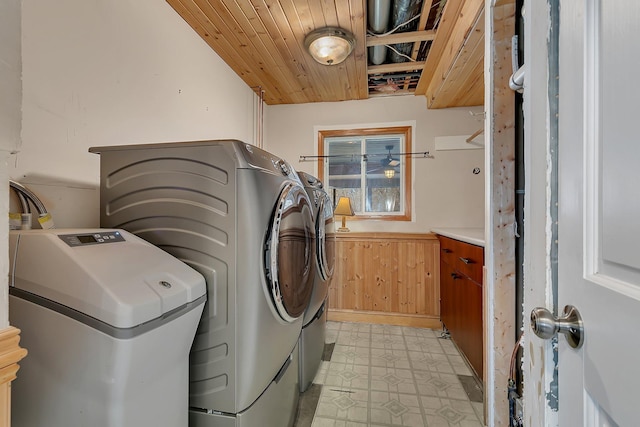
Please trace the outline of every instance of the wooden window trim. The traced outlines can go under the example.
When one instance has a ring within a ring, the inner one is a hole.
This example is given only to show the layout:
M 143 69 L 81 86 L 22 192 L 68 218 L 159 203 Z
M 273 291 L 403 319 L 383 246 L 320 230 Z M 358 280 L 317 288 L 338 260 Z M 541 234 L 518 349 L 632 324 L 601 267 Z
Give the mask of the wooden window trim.
M 368 136 L 398 134 L 404 135 L 404 153 L 412 153 L 412 126 L 396 126 L 394 127 L 369 128 L 359 129 L 337 130 L 322 130 L 318 131 L 318 154 L 321 156 L 325 154 L 325 146 L 324 142 L 325 138 L 348 136 Z M 404 173 L 404 187 L 405 191 L 404 198 L 404 214 L 400 215 L 392 215 L 358 214 L 348 220 L 371 219 L 387 221 L 411 221 L 412 217 L 412 160 L 410 156 L 405 156 Z M 325 158 L 318 157 L 318 176 L 321 181 L 325 182 L 324 172 Z

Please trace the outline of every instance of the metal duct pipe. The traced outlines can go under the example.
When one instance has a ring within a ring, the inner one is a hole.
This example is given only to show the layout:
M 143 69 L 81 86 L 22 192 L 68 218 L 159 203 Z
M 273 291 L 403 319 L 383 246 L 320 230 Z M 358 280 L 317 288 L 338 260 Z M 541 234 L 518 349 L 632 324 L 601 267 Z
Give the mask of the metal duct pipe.
M 394 32 L 399 33 L 417 30 L 418 19 L 415 19 L 407 24 L 407 22 L 419 15 L 423 0 L 394 0 L 391 18 L 391 28 L 399 28 Z M 405 62 L 409 60 L 405 55 L 410 57 L 413 47 L 413 43 L 403 43 L 393 45 L 389 53 L 389 60 L 396 63 L 401 62 Z M 396 53 L 393 49 L 397 51 Z
M 375 34 L 382 34 L 389 30 L 389 20 L 391 9 L 391 0 L 368 0 L 368 23 L 369 31 Z M 368 48 L 368 56 L 371 63 L 375 65 L 379 65 L 385 62 L 387 51 L 387 47 L 383 45 L 373 46 Z

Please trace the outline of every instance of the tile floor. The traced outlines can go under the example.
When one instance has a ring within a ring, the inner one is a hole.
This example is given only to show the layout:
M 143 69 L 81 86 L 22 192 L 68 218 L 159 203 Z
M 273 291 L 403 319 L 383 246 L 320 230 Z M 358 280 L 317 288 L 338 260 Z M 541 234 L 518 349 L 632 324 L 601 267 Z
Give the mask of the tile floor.
M 450 426 L 469 427 L 483 427 L 482 419 L 483 403 L 470 401 L 457 375 L 470 376 L 471 372 L 452 341 L 440 338 L 440 332 L 428 329 L 356 323 L 327 322 L 327 343 L 335 343 L 330 361 L 323 361 L 314 383 L 321 385 L 320 395 L 313 418 L 312 427 L 387 427 L 391 426 L 430 427 Z

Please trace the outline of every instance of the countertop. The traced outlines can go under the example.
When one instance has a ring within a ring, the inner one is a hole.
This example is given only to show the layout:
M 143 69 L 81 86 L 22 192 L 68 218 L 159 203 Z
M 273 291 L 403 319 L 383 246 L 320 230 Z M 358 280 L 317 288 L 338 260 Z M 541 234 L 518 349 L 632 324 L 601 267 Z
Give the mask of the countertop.
M 484 228 L 433 228 L 431 231 L 434 233 L 447 237 L 458 240 L 475 245 L 485 247 L 484 232 Z

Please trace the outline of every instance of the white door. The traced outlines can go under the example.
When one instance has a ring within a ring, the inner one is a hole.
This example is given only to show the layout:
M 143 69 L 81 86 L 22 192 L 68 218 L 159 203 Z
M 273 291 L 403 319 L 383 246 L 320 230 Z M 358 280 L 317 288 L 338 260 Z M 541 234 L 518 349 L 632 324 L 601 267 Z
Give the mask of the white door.
M 575 306 L 582 314 L 585 335 L 584 346 L 577 350 L 570 347 L 562 336 L 558 340 L 559 426 L 640 426 L 640 84 L 637 80 L 640 67 L 640 2 L 636 0 L 564 0 L 560 2 L 559 151 L 558 295 L 559 311 L 567 304 Z

